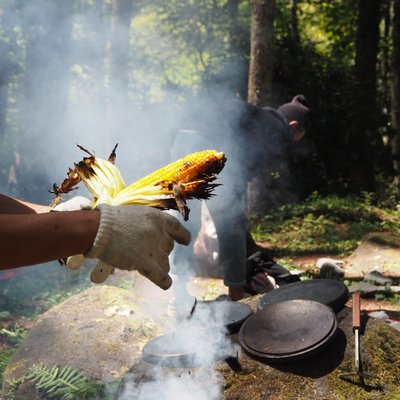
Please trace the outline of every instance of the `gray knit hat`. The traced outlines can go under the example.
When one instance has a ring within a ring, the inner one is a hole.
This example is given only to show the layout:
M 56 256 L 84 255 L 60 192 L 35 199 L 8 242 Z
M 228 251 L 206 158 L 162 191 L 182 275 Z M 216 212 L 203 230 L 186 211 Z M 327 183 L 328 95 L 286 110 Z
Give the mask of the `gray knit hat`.
M 285 117 L 288 122 L 295 120 L 298 121 L 299 125 L 306 131 L 309 126 L 309 108 L 308 103 L 305 97 L 301 94 L 294 97 L 291 102 L 282 105 L 276 110 L 279 112 Z

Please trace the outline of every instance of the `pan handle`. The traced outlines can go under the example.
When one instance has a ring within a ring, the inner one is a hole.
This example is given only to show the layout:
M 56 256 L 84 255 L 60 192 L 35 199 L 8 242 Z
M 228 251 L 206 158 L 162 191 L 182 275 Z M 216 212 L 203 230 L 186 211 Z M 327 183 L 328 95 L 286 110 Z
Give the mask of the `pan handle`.
M 353 329 L 360 329 L 361 324 L 360 309 L 360 292 L 355 292 L 353 293 L 352 302 L 353 302 L 352 306 L 353 310 L 352 309 L 353 325 Z

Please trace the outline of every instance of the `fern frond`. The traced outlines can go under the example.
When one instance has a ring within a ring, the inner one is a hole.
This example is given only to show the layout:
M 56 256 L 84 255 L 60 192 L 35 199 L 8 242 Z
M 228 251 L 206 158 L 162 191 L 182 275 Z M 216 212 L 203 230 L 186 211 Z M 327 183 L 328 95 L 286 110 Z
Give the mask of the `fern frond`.
M 0 385 L 2 384 L 3 374 L 6 367 L 10 361 L 15 351 L 15 349 L 11 349 L 13 350 L 10 350 L 0 353 Z
M 81 400 L 93 398 L 96 395 L 101 395 L 103 391 L 103 387 L 95 382 L 89 379 L 68 365 L 60 369 L 60 367 L 56 366 L 49 368 L 41 363 L 35 364 L 30 368 L 29 373 L 24 379 L 34 384 L 36 389 L 45 393 L 50 399 L 67 400 Z

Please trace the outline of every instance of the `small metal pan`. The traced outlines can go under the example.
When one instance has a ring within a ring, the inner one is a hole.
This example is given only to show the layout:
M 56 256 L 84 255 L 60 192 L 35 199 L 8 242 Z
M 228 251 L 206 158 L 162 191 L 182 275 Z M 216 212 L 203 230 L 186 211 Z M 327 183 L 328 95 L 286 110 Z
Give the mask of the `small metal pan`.
M 216 361 L 216 358 L 210 359 L 202 359 L 202 353 L 205 349 L 203 345 L 202 348 L 194 343 L 188 343 L 183 339 L 179 333 L 170 333 L 156 338 L 147 343 L 143 348 L 142 357 L 146 362 L 157 365 L 173 368 L 194 368 L 211 364 Z
M 307 300 L 289 300 L 269 305 L 248 318 L 242 326 L 239 333 L 239 340 L 245 352 L 252 357 L 263 361 L 276 362 L 287 362 L 296 361 L 313 355 L 324 349 L 333 339 L 337 332 L 337 319 L 331 308 L 319 302 Z
M 143 360 L 150 363 L 173 368 L 195 368 L 209 365 L 220 360 L 225 360 L 235 372 L 241 370 L 235 351 L 226 335 L 237 332 L 248 317 L 253 313 L 251 307 L 245 304 L 231 301 L 211 301 L 209 302 L 196 302 L 189 317 L 183 325 L 173 332 L 153 339 L 144 346 L 142 354 Z
M 202 330 L 196 330 L 196 328 L 186 332 L 182 332 L 178 331 L 158 337 L 152 340 L 145 345 L 142 352 L 142 359 L 147 362 L 156 365 L 172 368 L 190 368 L 207 367 L 218 361 L 225 361 L 233 371 L 238 372 L 242 369 L 238 360 L 238 350 L 225 335 L 226 340 L 221 337 L 214 336 L 212 331 L 206 329 Z

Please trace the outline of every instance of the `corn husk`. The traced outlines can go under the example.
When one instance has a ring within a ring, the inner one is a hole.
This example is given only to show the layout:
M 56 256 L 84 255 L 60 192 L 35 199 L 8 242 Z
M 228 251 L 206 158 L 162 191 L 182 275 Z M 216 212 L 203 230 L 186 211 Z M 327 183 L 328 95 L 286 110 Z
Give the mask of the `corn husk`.
M 68 177 L 74 178 L 71 184 L 81 180 L 93 196 L 93 206 L 103 203 L 117 206 L 131 204 L 143 205 L 155 207 L 162 209 L 175 209 L 180 211 L 186 221 L 188 218 L 189 210 L 186 203 L 186 199 L 209 199 L 214 193 L 214 189 L 220 184 L 214 183 L 218 174 L 224 167 L 226 160 L 224 153 L 214 150 L 206 150 L 190 154 L 164 167 L 153 172 L 130 185 L 126 185 L 118 168 L 114 165 L 115 157 L 115 147 L 108 161 L 98 157 L 79 146 L 79 147 L 91 155 L 80 162 L 76 164 L 74 169 L 69 171 Z M 70 189 L 67 178 L 61 186 Z

